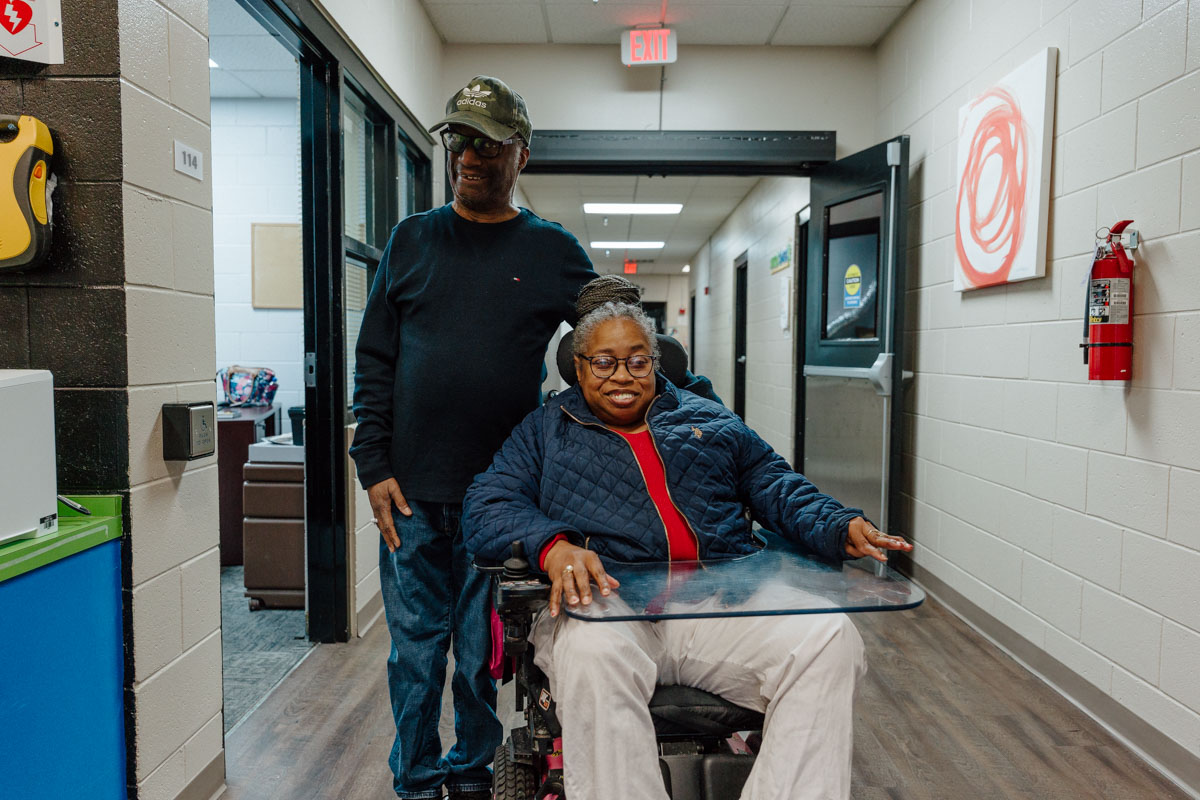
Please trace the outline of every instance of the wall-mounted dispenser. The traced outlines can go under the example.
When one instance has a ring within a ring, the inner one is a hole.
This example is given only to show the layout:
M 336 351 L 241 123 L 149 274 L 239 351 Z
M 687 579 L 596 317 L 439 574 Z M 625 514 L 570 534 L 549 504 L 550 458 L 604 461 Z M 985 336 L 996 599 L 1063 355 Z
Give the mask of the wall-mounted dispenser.
M 21 270 L 36 267 L 44 261 L 50 250 L 52 225 L 52 209 L 51 196 L 57 180 L 50 173 L 53 144 L 51 133 L 44 123 L 31 116 L 0 116 L 0 270 L 10 269 Z

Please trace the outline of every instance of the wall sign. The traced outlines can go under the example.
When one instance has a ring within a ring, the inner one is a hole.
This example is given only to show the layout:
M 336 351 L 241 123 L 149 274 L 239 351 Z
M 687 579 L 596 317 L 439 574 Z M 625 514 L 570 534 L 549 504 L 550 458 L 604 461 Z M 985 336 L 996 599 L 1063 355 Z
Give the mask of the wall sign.
M 186 145 L 175 139 L 174 148 L 175 170 L 203 182 L 204 178 L 203 153 L 199 150 Z
M 856 264 L 851 264 L 846 270 L 843 281 L 843 308 L 860 308 L 862 303 L 862 273 L 860 267 Z
M 786 269 L 791 266 L 791 255 L 792 245 L 790 240 L 770 256 L 770 271 L 773 273 Z
M 64 64 L 60 4 L 61 0 L 0 0 L 0 56 L 46 64 Z
M 622 63 L 628 66 L 637 65 L 658 65 L 676 62 L 677 56 L 676 31 L 666 28 L 631 29 L 621 34 Z

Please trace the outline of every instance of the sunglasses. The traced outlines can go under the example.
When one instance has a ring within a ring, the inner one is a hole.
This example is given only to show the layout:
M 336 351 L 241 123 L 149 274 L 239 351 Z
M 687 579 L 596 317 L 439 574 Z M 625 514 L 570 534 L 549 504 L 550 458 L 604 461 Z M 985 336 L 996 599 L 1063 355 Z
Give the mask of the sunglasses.
M 513 137 L 500 141 L 485 137 L 473 137 L 445 129 L 441 134 L 442 143 L 447 150 L 454 153 L 462 153 L 469 144 L 479 156 L 486 158 L 494 158 L 499 154 L 504 146 L 516 142 L 523 140 L 519 137 Z

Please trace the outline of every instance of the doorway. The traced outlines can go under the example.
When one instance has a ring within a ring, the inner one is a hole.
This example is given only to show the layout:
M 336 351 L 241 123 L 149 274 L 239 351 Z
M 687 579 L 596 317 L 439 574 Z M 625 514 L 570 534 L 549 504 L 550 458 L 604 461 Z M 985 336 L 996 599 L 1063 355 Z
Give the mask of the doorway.
M 365 294 L 392 226 L 404 215 L 429 208 L 432 140 L 378 80 L 314 4 L 289 0 L 214 0 L 210 5 L 210 78 L 212 99 L 217 351 L 215 369 L 229 368 L 232 389 L 262 379 L 261 406 L 240 405 L 219 385 L 218 400 L 234 400 L 219 413 L 219 468 L 223 510 L 221 527 L 226 655 L 238 656 L 237 636 L 262 664 L 225 663 L 227 689 L 256 672 L 261 691 L 268 690 L 313 643 L 345 641 L 382 605 L 377 576 L 356 574 L 355 543 L 370 523 L 356 524 L 353 469 L 345 448 L 350 435 L 354 345 Z M 226 698 L 227 727 L 255 702 L 253 692 L 247 702 Z M 277 619 L 278 637 L 262 630 Z M 225 441 L 237 429 L 237 447 Z
M 304 283 L 304 207 L 302 185 L 301 54 L 287 47 L 264 26 L 260 8 L 254 15 L 236 0 L 211 0 L 209 7 L 214 253 L 218 414 L 222 621 L 225 727 L 228 732 L 311 648 L 306 624 L 305 477 L 303 430 L 305 405 L 304 340 L 307 295 Z
M 734 266 L 734 338 L 733 347 L 734 369 L 734 393 L 733 410 L 736 415 L 745 421 L 746 413 L 747 327 L 748 279 L 748 252 L 744 252 L 736 260 Z

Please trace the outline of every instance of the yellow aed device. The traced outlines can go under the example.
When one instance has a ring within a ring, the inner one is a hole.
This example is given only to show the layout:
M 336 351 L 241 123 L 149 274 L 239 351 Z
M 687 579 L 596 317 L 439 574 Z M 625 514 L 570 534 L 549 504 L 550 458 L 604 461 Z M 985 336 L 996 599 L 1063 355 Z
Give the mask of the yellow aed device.
M 55 182 L 50 173 L 53 143 L 50 131 L 44 123 L 34 117 L 0 115 L 0 269 L 28 269 L 38 265 L 48 256 L 51 240 L 51 207 L 50 198 Z

